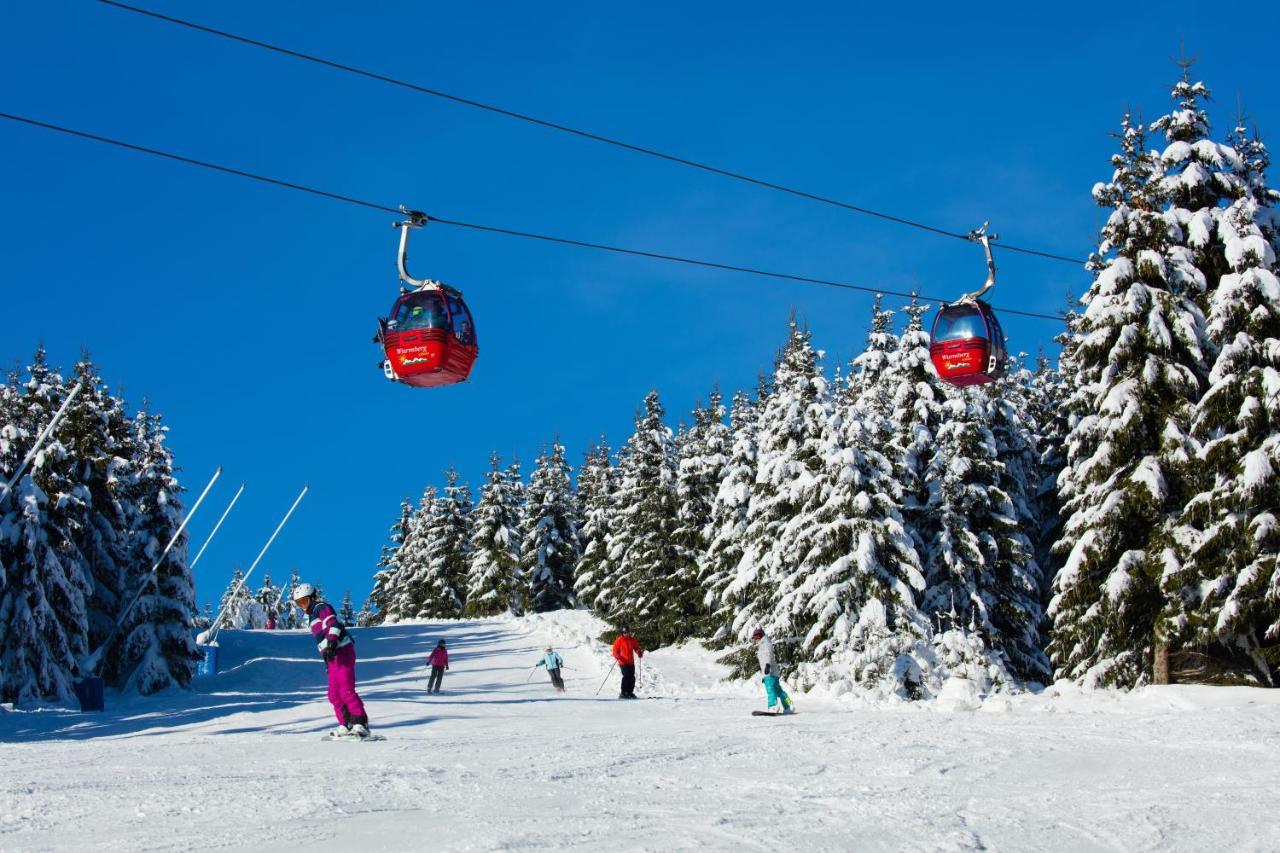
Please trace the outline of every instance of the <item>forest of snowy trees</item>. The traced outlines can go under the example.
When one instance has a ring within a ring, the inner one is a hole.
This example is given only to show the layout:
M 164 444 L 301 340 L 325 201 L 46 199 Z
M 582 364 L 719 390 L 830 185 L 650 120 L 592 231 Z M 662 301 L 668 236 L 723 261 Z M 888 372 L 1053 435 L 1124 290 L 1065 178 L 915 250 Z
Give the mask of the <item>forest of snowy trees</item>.
M 1122 119 L 1110 177 L 1092 190 L 1097 204 L 1110 212 L 1087 268 L 1093 281 L 1067 313 L 1060 360 L 1015 358 L 1003 380 L 963 391 L 941 383 L 930 365 L 925 304 L 874 305 L 864 349 L 848 366 L 831 369 L 794 318 L 771 375 L 725 402 L 715 391 L 673 432 L 656 390 L 645 397 L 632 434 L 615 453 L 603 439 L 586 453 L 575 480 L 558 439 L 540 453 L 528 482 L 494 454 L 477 502 L 455 471 L 398 510 L 367 607 L 372 620 L 454 617 L 584 606 L 656 646 L 696 637 L 721 647 L 739 647 L 757 626 L 771 632 L 793 680 L 803 685 L 840 680 L 910 697 L 931 695 L 948 675 L 961 674 L 987 687 L 1075 679 L 1087 684 L 1135 686 L 1168 671 L 1176 679 L 1273 683 L 1280 637 L 1280 279 L 1280 195 L 1267 185 L 1268 150 L 1242 115 L 1224 137 L 1214 138 L 1207 116 L 1208 89 L 1186 77 L 1173 88 L 1173 109 L 1148 125 L 1131 114 Z
M 69 700 L 74 680 L 91 673 L 90 656 L 104 645 L 135 596 L 142 594 L 102 657 L 100 674 L 108 685 L 151 693 L 172 685 L 187 686 L 199 660 L 190 629 L 195 602 L 184 536 L 166 556 L 153 577 L 148 573 L 181 523 L 180 489 L 160 416 L 144 408 L 131 415 L 123 399 L 110 393 L 87 355 L 76 364 L 74 374 L 65 378 L 49 365 L 41 348 L 23 375 L 14 372 L 0 389 L 0 542 L 0 701 Z M 4 486 L 77 382 L 83 384 L 55 433 L 11 490 Z

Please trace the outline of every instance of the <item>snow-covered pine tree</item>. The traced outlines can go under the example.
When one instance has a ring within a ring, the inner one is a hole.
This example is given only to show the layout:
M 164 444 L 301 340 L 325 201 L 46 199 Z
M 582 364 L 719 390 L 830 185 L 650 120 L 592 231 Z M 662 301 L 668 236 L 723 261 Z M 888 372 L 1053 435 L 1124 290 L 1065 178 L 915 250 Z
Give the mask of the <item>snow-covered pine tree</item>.
M 743 554 L 733 580 L 723 591 L 725 603 L 738 603 L 731 630 L 738 639 L 746 641 L 755 627 L 763 627 L 779 643 L 786 645 L 792 624 L 790 611 L 780 610 L 779 587 L 794 575 L 805 553 L 798 551 L 798 533 L 812 521 L 804 515 L 817 505 L 832 406 L 818 353 L 812 348 L 810 332 L 800 327 L 793 315 L 789 325 L 789 337 L 777 359 L 771 392 L 760 408 L 757 424 L 758 461 L 743 534 Z
M 274 618 L 278 626 L 284 604 L 283 599 L 284 591 L 275 585 L 272 581 L 269 573 L 264 573 L 262 584 L 254 595 L 255 599 L 261 607 L 264 621 Z
M 434 502 L 430 512 L 419 531 L 421 538 L 421 568 L 407 580 L 415 589 L 416 610 L 412 614 L 414 618 L 459 618 L 463 613 L 469 553 L 471 497 L 467 486 L 459 483 L 459 473 L 451 467 L 446 473 L 446 483 L 442 494 Z
M 543 612 L 576 606 L 573 572 L 582 552 L 576 503 L 570 478 L 571 469 L 566 460 L 564 448 L 557 437 L 548 453 L 545 449 L 539 456 L 526 491 L 521 525 L 523 550 L 520 566 L 521 576 L 525 579 L 528 608 L 531 612 Z
M 511 472 L 502 470 L 501 457 L 495 452 L 490 455 L 490 466 L 473 517 L 465 612 L 469 616 L 489 616 L 507 612 L 518 614 L 523 613 L 523 600 L 520 570 L 521 544 L 520 532 L 521 512 L 518 493 L 511 488 Z
M 389 544 L 383 546 L 374 577 L 373 587 L 365 605 L 371 609 L 370 624 L 380 624 L 389 612 L 391 598 L 396 588 L 397 566 L 397 554 L 404 542 L 413 516 L 413 505 L 407 496 L 402 500 L 399 517 L 389 530 Z
M 1095 273 L 1076 332 L 1074 391 L 1068 405 L 1073 417 L 1059 489 L 1067 519 L 1055 550 L 1066 559 L 1057 575 L 1049 612 L 1054 621 L 1049 651 L 1057 677 L 1080 679 L 1089 684 L 1133 686 L 1148 680 L 1154 657 L 1156 620 L 1164 604 L 1160 586 L 1162 574 L 1177 563 L 1170 517 L 1186 503 L 1185 471 L 1194 450 L 1186 434 L 1205 361 L 1203 318 L 1195 304 L 1191 272 L 1169 260 L 1170 226 L 1160 212 L 1161 159 L 1147 150 L 1144 128 L 1125 115 L 1111 182 L 1094 186 L 1095 201 L 1112 210 L 1089 268 Z
M 361 608 L 355 615 L 355 624 L 359 627 L 371 627 L 380 623 L 377 619 L 379 613 L 375 610 L 371 600 L 366 598 Z
M 294 566 L 291 570 L 289 583 L 281 588 L 283 593 L 280 608 L 280 613 L 277 619 L 277 627 L 281 629 L 290 629 L 306 627 L 306 618 L 302 611 L 293 604 L 292 593 L 302 581 L 299 570 Z
M 74 377 L 68 384 L 82 383 L 83 388 L 72 403 L 58 429 L 58 437 L 66 451 L 72 480 L 77 483 L 68 533 L 82 562 L 82 570 L 92 586 L 87 605 L 90 650 L 96 650 L 107 638 L 132 592 L 124 587 L 131 558 L 128 542 L 134 508 L 128 505 L 138 472 L 135 467 L 136 441 L 123 402 L 109 393 L 95 366 L 86 352 L 77 364 Z
M 666 588 L 662 593 L 668 612 L 665 620 L 677 629 L 666 641 L 672 642 L 695 636 L 704 636 L 712 631 L 711 619 L 712 611 L 705 602 L 706 593 L 705 584 L 709 576 L 706 558 L 710 541 L 712 510 L 729 456 L 732 441 L 728 426 L 724 423 L 725 411 L 720 392 L 714 389 L 708 397 L 708 404 L 695 406 L 692 426 L 677 438 L 676 527 L 673 536 L 678 563 L 676 570 L 662 582 Z
M 1273 239 L 1274 211 L 1280 196 L 1266 184 L 1266 146 L 1247 135 L 1240 121 L 1231 138 L 1241 150 L 1240 197 L 1218 217 L 1218 233 L 1230 270 L 1210 294 L 1207 333 L 1217 351 L 1206 392 L 1196 404 L 1191 433 L 1198 441 L 1202 491 L 1186 507 L 1183 520 L 1196 542 L 1174 583 L 1184 591 L 1186 613 L 1174 612 L 1166 632 L 1197 648 L 1196 652 L 1243 673 L 1252 670 L 1262 683 L 1275 684 L 1275 667 L 1258 649 L 1280 640 L 1280 573 L 1276 572 L 1280 551 L 1280 404 L 1275 377 L 1280 375 L 1280 279 Z M 1191 669 L 1214 670 L 1198 660 L 1186 662 Z
M 82 501 L 70 476 L 67 451 L 55 436 L 16 484 L 5 505 L 6 513 L 0 525 L 0 563 L 6 568 L 7 582 L 0 594 L 0 677 L 0 701 L 22 702 L 45 698 L 62 702 L 70 698 L 72 680 L 79 675 L 79 661 L 88 651 L 86 600 L 92 588 L 83 571 L 83 560 L 68 531 Z M 28 370 L 28 379 L 19 387 L 10 385 L 8 422 L 4 426 L 6 466 L 12 471 L 60 405 L 67 392 L 60 376 L 48 365 L 45 351 L 39 348 Z
M 936 529 L 927 507 L 931 498 L 928 471 L 936 445 L 936 436 L 944 417 L 943 404 L 949 395 L 949 389 L 936 375 L 929 353 L 929 334 L 924 327 L 923 317 L 931 308 L 914 297 L 902 310 L 907 315 L 907 323 L 878 379 L 889 393 L 892 427 L 886 453 L 893 467 L 893 479 L 901 490 L 901 514 L 918 552 L 923 554 Z
M 1052 547 L 1061 534 L 1062 510 L 1056 479 L 1065 466 L 1065 440 L 1071 415 L 1067 402 L 1070 392 L 1068 374 L 1071 370 L 1074 337 L 1070 331 L 1079 319 L 1073 307 L 1066 312 L 1068 330 L 1055 338 L 1062 346 L 1058 370 L 1053 367 L 1051 360 L 1041 353 L 1026 389 L 1026 419 L 1034 428 L 1038 454 L 1035 479 L 1028 492 L 1038 526 L 1029 532 L 1034 549 L 1034 556 L 1041 569 L 1041 604 L 1046 607 L 1060 558 L 1052 552 Z
M 247 586 L 243 569 L 238 566 L 234 569 L 231 578 L 220 599 L 218 612 L 222 614 L 220 627 L 237 629 L 243 627 L 248 621 L 250 608 L 254 601 L 254 597 Z
M 923 675 L 920 659 L 926 652 L 928 624 L 914 603 L 924 584 L 917 552 L 897 510 L 898 500 L 888 459 L 880 453 L 885 433 L 875 420 L 865 421 L 854 394 L 847 390 L 839 404 L 823 407 L 818 401 L 809 405 L 808 441 L 820 440 L 820 467 L 812 473 L 816 483 L 794 523 L 792 552 L 798 556 L 795 568 L 781 578 L 771 622 L 775 630 L 799 637 L 789 657 L 802 663 L 792 678 L 802 684 L 850 678 L 865 686 L 916 699 L 922 692 Z
M 656 389 L 647 394 L 642 411 L 636 413 L 635 430 L 620 455 L 618 485 L 609 522 L 608 560 L 600 567 L 601 576 L 594 608 L 616 626 L 625 623 L 649 646 L 658 645 L 657 638 L 675 635 L 675 626 L 668 623 L 663 582 L 678 566 L 673 537 L 676 521 L 676 462 L 673 432 L 663 422 L 664 411 Z
M 945 418 L 935 437 L 936 447 L 927 474 L 933 496 L 926 508 L 934 521 L 934 533 L 923 554 L 926 582 L 923 610 L 943 628 L 974 633 L 981 637 L 984 654 L 965 663 L 978 665 L 996 683 L 1008 682 L 1010 675 L 1043 683 L 1048 682 L 1049 664 L 1042 650 L 1040 572 L 1022 525 L 1028 520 L 1020 513 L 1010 492 L 1027 473 L 1010 474 L 999 453 L 1004 449 L 1012 459 L 1018 456 L 1016 414 L 1006 407 L 1013 401 L 1000 398 L 1001 388 L 1014 383 L 1001 382 L 993 395 L 975 391 L 955 395 L 945 403 Z M 1000 424 L 1004 440 L 999 443 L 991 428 Z
M 138 472 L 131 503 L 134 508 L 129 545 L 132 556 L 126 584 L 133 594 L 142 593 L 122 624 L 119 645 L 110 651 L 103 672 L 107 682 L 148 695 L 170 686 L 185 687 L 191 682 L 200 657 L 190 630 L 190 615 L 196 606 L 194 583 L 187 561 L 187 541 L 184 533 L 160 562 L 154 574 L 149 572 L 179 528 L 182 519 L 181 488 L 175 475 L 171 451 L 164 444 L 167 431 L 160 416 L 143 409 L 134 418 L 134 443 L 138 452 L 133 464 Z
M 736 577 L 743 550 L 744 537 L 748 522 L 748 509 L 756 476 L 758 403 L 747 393 L 739 390 L 733 397 L 730 412 L 730 450 L 710 510 L 710 515 L 705 534 L 708 544 L 702 567 L 703 606 L 708 615 L 703 633 L 718 645 L 730 639 L 734 615 L 741 602 L 724 594 L 726 590 Z
M 893 328 L 893 311 L 882 308 L 882 295 L 877 294 L 873 306 L 871 324 L 865 349 L 851 362 L 845 403 L 857 414 L 857 419 L 877 437 L 879 449 L 887 448 L 892 437 L 893 395 L 897 390 L 886 374 L 894 360 L 900 344 Z
M 582 520 L 580 535 L 582 551 L 574 571 L 576 596 L 579 602 L 593 608 L 604 580 L 604 570 L 607 565 L 608 541 L 610 534 L 609 522 L 612 512 L 617 473 L 611 462 L 612 451 L 603 435 L 598 444 L 584 453 L 584 463 L 579 472 L 577 487 L 579 516 Z
M 349 589 L 345 591 L 341 605 L 339 609 L 338 618 L 342 621 L 344 625 L 351 626 L 356 625 L 356 614 L 351 597 L 351 592 Z
M 392 570 L 393 585 L 388 588 L 383 621 L 393 623 L 415 617 L 427 597 L 427 585 L 429 581 L 428 557 L 429 537 L 434 535 L 433 516 L 436 512 L 437 494 L 435 487 L 428 485 L 425 490 L 407 526 L 403 541 L 395 553 Z

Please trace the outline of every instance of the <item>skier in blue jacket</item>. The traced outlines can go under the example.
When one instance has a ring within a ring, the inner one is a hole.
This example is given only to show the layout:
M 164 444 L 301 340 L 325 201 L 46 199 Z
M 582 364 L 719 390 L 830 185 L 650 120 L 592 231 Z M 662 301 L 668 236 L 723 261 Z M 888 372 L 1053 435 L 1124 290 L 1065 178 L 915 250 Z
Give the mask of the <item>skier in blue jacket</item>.
M 557 692 L 565 692 L 565 686 L 561 674 L 561 669 L 563 665 L 563 658 L 549 646 L 545 648 L 543 657 L 534 665 L 546 667 L 552 683 Z

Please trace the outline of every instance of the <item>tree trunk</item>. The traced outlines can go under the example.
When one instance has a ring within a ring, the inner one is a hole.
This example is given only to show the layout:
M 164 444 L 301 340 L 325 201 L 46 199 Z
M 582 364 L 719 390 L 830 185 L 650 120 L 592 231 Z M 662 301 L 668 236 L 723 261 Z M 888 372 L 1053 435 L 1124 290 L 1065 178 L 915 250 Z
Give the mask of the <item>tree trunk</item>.
M 1159 685 L 1166 685 L 1170 683 L 1169 655 L 1169 649 L 1167 644 L 1161 641 L 1157 641 L 1154 648 L 1153 683 Z

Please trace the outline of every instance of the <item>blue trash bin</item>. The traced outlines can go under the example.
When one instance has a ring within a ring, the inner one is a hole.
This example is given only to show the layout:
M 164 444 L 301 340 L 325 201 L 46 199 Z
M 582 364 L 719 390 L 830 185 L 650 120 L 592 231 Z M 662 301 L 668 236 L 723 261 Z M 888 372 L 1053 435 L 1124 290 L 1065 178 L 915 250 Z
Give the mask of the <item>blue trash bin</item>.
M 209 677 L 218 674 L 218 656 L 219 648 L 215 645 L 197 645 L 203 656 L 198 665 L 197 672 L 197 677 Z
M 81 707 L 81 712 L 100 712 L 105 710 L 104 695 L 104 683 L 102 678 L 91 676 L 74 682 L 73 689 Z

